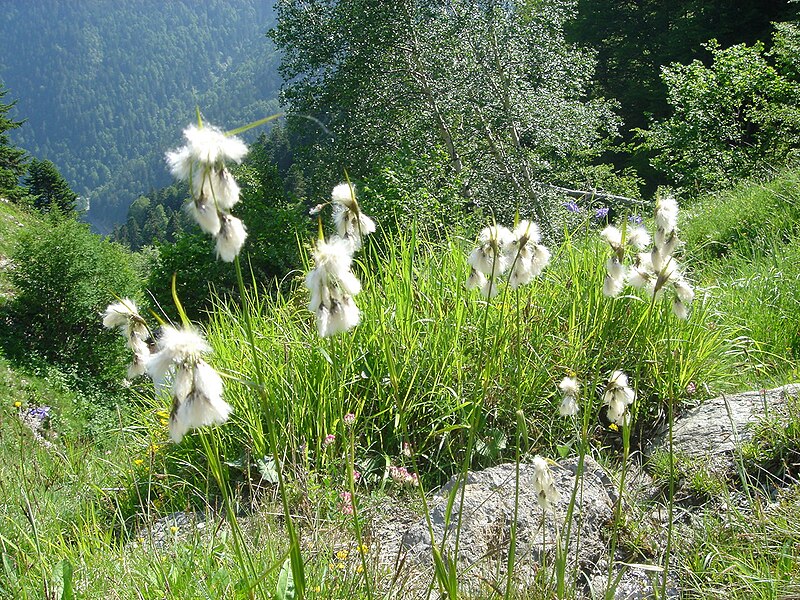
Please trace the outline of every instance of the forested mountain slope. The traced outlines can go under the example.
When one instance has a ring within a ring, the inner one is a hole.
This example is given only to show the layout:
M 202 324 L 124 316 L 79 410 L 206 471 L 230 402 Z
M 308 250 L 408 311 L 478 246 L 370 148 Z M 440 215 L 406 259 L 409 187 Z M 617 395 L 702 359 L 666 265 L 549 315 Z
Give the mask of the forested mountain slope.
M 271 2 L 260 0 L 82 0 L 78 2 L 39 0 L 32 2 L 3 2 L 4 17 L 0 22 L 0 77 L 10 90 L 9 98 L 18 99 L 15 116 L 29 120 L 11 136 L 33 155 L 53 161 L 75 190 L 92 205 L 88 218 L 102 232 L 124 219 L 129 205 L 137 196 L 168 183 L 168 175 L 163 165 L 163 150 L 178 143 L 182 128 L 194 115 L 194 108 L 199 105 L 209 121 L 232 127 L 277 111 L 277 56 L 264 34 L 273 22 Z

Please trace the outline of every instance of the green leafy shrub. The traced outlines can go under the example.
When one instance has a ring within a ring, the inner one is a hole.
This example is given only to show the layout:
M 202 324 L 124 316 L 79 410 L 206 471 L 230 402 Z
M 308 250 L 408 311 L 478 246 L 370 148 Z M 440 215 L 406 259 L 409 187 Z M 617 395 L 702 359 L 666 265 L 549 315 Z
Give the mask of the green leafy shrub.
M 129 253 L 120 246 L 91 233 L 89 226 L 71 219 L 50 219 L 43 228 L 29 228 L 20 237 L 12 256 L 15 266 L 10 278 L 18 294 L 9 307 L 10 328 L 3 340 L 7 347 L 18 354 L 32 352 L 41 357 L 63 366 L 71 366 L 102 379 L 111 379 L 121 375 L 120 368 L 127 361 L 119 336 L 103 329 L 100 323 L 100 314 L 116 296 L 136 296 L 141 286 L 132 267 Z
M 641 132 L 644 140 L 643 147 L 655 153 L 652 164 L 667 174 L 680 186 L 689 190 L 717 189 L 731 184 L 739 179 L 762 176 L 785 164 L 797 152 L 800 130 L 800 87 L 795 77 L 793 53 L 798 49 L 794 42 L 796 26 L 785 24 L 776 35 L 778 42 L 772 54 L 775 64 L 770 64 L 760 43 L 750 47 L 742 44 L 723 49 L 713 40 L 706 45 L 713 62 L 707 67 L 697 59 L 688 65 L 674 64 L 664 68 L 662 77 L 668 89 L 668 101 L 672 109 L 672 116 L 664 121 L 654 123 L 649 130 Z

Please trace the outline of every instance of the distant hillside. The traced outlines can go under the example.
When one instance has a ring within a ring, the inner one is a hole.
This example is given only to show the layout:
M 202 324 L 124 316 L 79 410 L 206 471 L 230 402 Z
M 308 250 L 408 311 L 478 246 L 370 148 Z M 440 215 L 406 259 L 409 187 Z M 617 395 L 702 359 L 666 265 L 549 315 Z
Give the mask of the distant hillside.
M 88 218 L 101 232 L 124 220 L 130 203 L 137 197 L 170 182 L 163 161 L 163 151 L 179 143 L 182 128 L 194 117 L 194 108 L 199 105 L 208 121 L 227 127 L 237 126 L 278 111 L 276 99 L 280 81 L 277 71 L 278 58 L 265 34 L 273 21 L 271 2 L 256 0 L 84 0 L 79 1 L 41 0 L 34 2 L 3 3 L 4 18 L 0 22 L 0 77 L 10 90 L 8 99 L 17 99 L 16 116 L 29 121 L 12 133 L 13 141 L 38 157 L 53 160 L 75 191 L 92 204 Z

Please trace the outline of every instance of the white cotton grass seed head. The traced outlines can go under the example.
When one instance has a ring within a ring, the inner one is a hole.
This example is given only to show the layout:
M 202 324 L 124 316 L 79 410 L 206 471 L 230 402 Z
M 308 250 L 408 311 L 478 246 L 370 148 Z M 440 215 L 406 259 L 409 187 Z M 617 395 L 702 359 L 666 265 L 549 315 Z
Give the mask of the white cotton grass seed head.
M 222 130 L 212 126 L 199 127 L 195 125 L 191 125 L 184 130 L 184 135 L 193 160 L 205 166 L 211 166 L 230 161 L 240 163 L 248 151 L 246 144 L 240 138 L 233 136 L 226 136 Z
M 577 397 L 579 393 L 580 387 L 577 378 L 567 376 L 562 379 L 558 386 L 563 395 L 561 403 L 559 407 L 559 414 L 563 417 L 568 417 L 576 415 L 578 411 Z
M 162 387 L 173 365 L 179 363 L 194 363 L 200 360 L 202 356 L 211 352 L 211 348 L 202 336 L 192 328 L 183 328 L 179 329 L 169 325 L 164 325 L 156 343 L 156 352 L 150 356 L 146 364 L 146 370 L 156 386 L 157 390 Z
M 625 242 L 637 250 L 644 250 L 651 242 L 651 236 L 644 227 L 640 226 L 632 229 L 629 233 Z
M 635 393 L 628 385 L 628 378 L 626 374 L 619 370 L 614 370 L 610 376 L 603 395 L 603 402 L 607 409 L 607 416 L 610 421 L 620 426 L 627 424 L 628 420 L 628 407 L 632 404 L 635 399 Z
M 221 217 L 221 226 L 219 231 L 215 238 L 216 242 L 215 246 L 217 257 L 226 262 L 232 262 L 240 252 L 246 240 L 247 236 L 246 228 L 241 220 L 228 214 L 223 214 Z
M 600 234 L 603 239 L 612 247 L 612 249 L 616 250 L 621 247 L 622 241 L 622 235 L 621 231 L 617 228 L 611 225 L 609 225 L 602 230 Z
M 616 280 L 624 281 L 625 277 L 625 269 L 622 263 L 618 259 L 615 255 L 608 258 L 605 265 L 608 276 Z
M 505 272 L 510 265 L 511 260 L 508 255 L 508 247 L 514 243 L 514 237 L 511 231 L 504 226 L 492 225 L 481 230 L 478 239 L 478 247 L 473 250 L 468 258 L 468 262 L 473 268 L 487 276 L 498 276 Z
M 536 223 L 526 220 L 521 220 L 514 229 L 512 234 L 515 241 L 522 245 L 529 243 L 538 244 L 541 240 L 541 236 L 539 228 Z
M 558 386 L 559 390 L 565 395 L 574 396 L 579 395 L 580 385 L 576 377 L 565 376 L 561 381 Z
M 567 395 L 563 397 L 559 407 L 559 415 L 563 417 L 571 417 L 577 415 L 579 409 L 576 398 L 572 396 Z
M 349 241 L 353 247 L 354 251 L 361 248 L 364 236 L 374 233 L 376 229 L 374 221 L 362 212 L 356 198 L 356 189 L 351 183 L 340 183 L 332 190 L 333 214 L 333 219 L 337 232 L 340 237 Z
M 331 198 L 333 203 L 347 207 L 353 210 L 358 210 L 358 205 L 356 201 L 355 187 L 352 184 L 344 182 L 337 185 L 333 188 Z
M 624 279 L 617 279 L 607 274 L 604 279 L 603 294 L 607 297 L 612 298 L 616 298 L 622 293 L 624 286 Z
M 466 285 L 467 290 L 480 289 L 485 285 L 486 281 L 486 276 L 482 273 L 473 267 L 470 271 L 470 274 L 467 280 Z
M 170 436 L 175 443 L 179 443 L 190 429 L 226 422 L 232 410 L 231 406 L 222 398 L 223 386 L 222 380 L 218 373 L 202 359 L 190 366 L 181 365 L 176 374 L 173 386 L 173 405 L 170 417 Z
M 556 487 L 551 473 L 548 466 L 547 462 L 543 457 L 536 455 L 533 460 L 533 478 L 532 483 L 533 489 L 537 496 L 537 501 L 541 507 L 545 510 L 553 508 L 560 498 L 560 494 Z
M 487 277 L 484 282 L 480 289 L 480 292 L 483 297 L 488 299 L 493 298 L 497 295 L 499 291 L 499 287 L 497 278 L 491 277 Z
M 361 283 L 350 270 L 352 258 L 352 247 L 347 241 L 340 238 L 332 238 L 329 242 L 319 240 L 312 253 L 316 267 L 306 275 L 305 282 L 310 294 L 309 310 L 316 315 L 316 323 L 319 336 L 328 337 L 355 327 L 360 321 L 360 312 L 353 299 L 361 290 Z
M 220 215 L 214 202 L 211 198 L 205 195 L 201 195 L 190 202 L 186 203 L 186 210 L 192 218 L 200 227 L 202 231 L 213 236 L 219 232 L 221 226 Z
M 678 205 L 677 201 L 671 196 L 663 196 L 657 201 L 655 213 L 655 220 L 657 228 L 666 232 L 670 232 L 675 231 L 677 227 Z
M 193 192 L 193 198 L 205 197 L 209 199 L 214 206 L 221 211 L 229 211 L 240 201 L 240 188 L 231 173 L 224 167 L 214 167 L 192 180 Z

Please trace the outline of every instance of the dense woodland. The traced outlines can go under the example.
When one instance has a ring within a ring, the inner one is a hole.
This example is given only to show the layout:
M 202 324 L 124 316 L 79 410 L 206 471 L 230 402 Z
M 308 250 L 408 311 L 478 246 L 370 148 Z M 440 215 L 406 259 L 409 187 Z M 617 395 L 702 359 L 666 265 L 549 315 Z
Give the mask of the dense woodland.
M 215 122 L 235 118 L 244 122 L 278 111 L 276 99 L 280 82 L 276 73 L 278 58 L 264 34 L 273 21 L 269 2 L 217 0 L 206 2 L 145 0 L 140 2 L 101 0 L 75 2 L 47 1 L 4 4 L 0 33 L 0 77 L 18 103 L 13 116 L 27 123 L 12 134 L 14 142 L 38 158 L 52 161 L 91 210 L 86 217 L 98 230 L 106 232 L 125 220 L 128 207 L 139 195 L 152 192 L 170 183 L 163 165 L 164 148 L 179 141 L 180 125 L 192 119 L 197 105 Z

